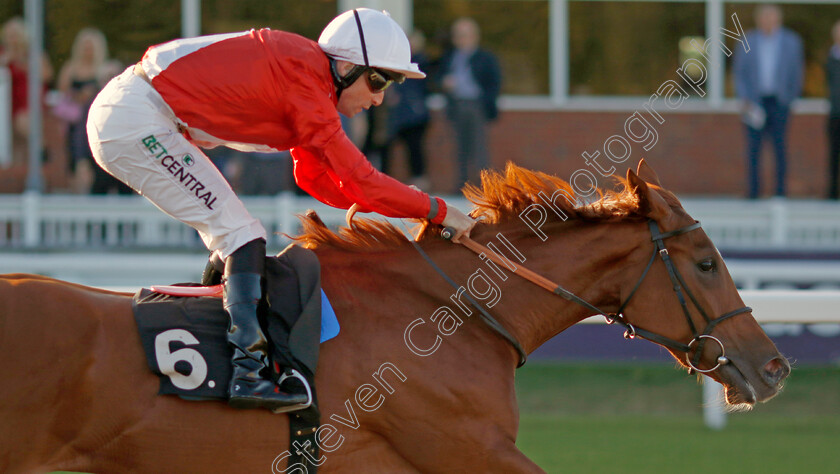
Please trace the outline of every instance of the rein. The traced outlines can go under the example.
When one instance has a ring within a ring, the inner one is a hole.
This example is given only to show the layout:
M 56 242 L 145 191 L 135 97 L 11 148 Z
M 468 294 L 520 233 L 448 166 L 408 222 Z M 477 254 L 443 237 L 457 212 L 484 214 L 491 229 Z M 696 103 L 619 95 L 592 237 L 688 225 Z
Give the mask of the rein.
M 462 294 L 472 306 L 476 308 L 487 325 L 510 343 L 518 353 L 520 359 L 517 368 L 521 367 L 527 362 L 527 355 L 516 338 L 512 335 L 476 301 L 471 296 L 468 292 L 463 292 Z M 412 244 L 431 267 L 439 273 L 446 281 L 450 285 L 458 292 L 461 287 L 449 277 L 414 240 L 410 240 Z
M 686 361 L 690 372 L 694 371 L 702 373 L 711 372 L 728 363 L 723 343 L 711 334 L 716 325 L 739 314 L 751 312 L 751 308 L 746 306 L 726 313 L 714 320 L 709 317 L 687 285 L 671 259 L 663 240 L 701 228 L 700 221 L 673 231 L 661 232 L 656 222 L 649 219 L 648 224 L 651 234 L 651 240 L 654 244 L 654 250 L 641 276 L 634 287 L 615 313 L 609 313 L 604 311 L 550 280 L 524 267 L 516 266 L 512 272 L 553 293 L 605 317 L 608 324 L 618 323 L 626 328 L 624 337 L 628 339 L 639 337 L 686 354 Z M 663 261 L 684 315 L 693 335 L 693 339 L 687 345 L 639 327 L 626 320 L 623 312 L 651 269 L 658 256 Z M 508 332 L 466 293 L 464 293 L 472 305 L 480 311 L 485 321 L 511 343 L 520 355 L 520 368 L 525 362 L 525 354 L 517 340 Z M 482 255 L 496 264 L 511 268 L 509 260 L 467 237 L 461 237 L 458 242 L 480 256 Z M 714 368 L 703 370 L 698 367 L 706 338 L 714 341 L 721 347 L 721 353 Z M 688 295 L 690 301 L 698 310 L 707 323 L 703 332 L 699 334 L 692 319 L 684 293 Z M 425 253 L 415 242 L 415 247 L 433 267 L 440 274 L 454 287 L 459 288 Z M 455 232 L 447 227 L 442 233 L 443 238 L 451 239 Z M 696 342 L 697 346 L 694 356 L 689 360 L 689 354 Z

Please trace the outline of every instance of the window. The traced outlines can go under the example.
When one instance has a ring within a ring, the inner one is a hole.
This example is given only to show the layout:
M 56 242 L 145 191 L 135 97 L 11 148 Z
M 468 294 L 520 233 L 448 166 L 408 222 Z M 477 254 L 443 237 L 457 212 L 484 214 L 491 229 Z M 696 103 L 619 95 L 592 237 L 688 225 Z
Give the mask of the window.
M 414 0 L 414 25 L 427 35 L 427 53 L 433 60 L 440 57 L 448 47 L 450 24 L 459 17 L 473 17 L 481 28 L 481 45 L 492 52 L 498 57 L 502 71 L 502 94 L 548 95 L 549 91 L 548 69 L 549 59 L 548 1 L 494 0 Z
M 110 55 L 128 64 L 138 61 L 149 46 L 181 37 L 181 1 L 161 0 L 149 0 L 128 2 L 120 0 L 51 0 L 45 3 L 45 46 L 54 66 L 59 67 L 69 56 L 73 40 L 78 30 L 86 26 L 95 25 L 102 30 L 108 41 Z M 267 27 L 294 32 L 315 40 L 329 21 L 337 15 L 337 0 L 311 0 L 304 2 L 297 0 L 201 0 L 201 34 L 210 34 L 240 31 L 252 28 Z
M 261 0 L 202 0 L 202 34 L 213 34 L 265 27 L 296 33 L 316 41 L 322 30 L 337 14 L 337 0 L 273 0 L 269 1 Z
M 693 37 L 705 38 L 706 0 L 611 1 L 567 0 L 568 21 L 568 64 L 553 64 L 555 68 L 568 70 L 568 95 L 582 97 L 630 95 L 647 96 L 665 80 L 676 79 L 675 71 L 692 52 L 683 46 Z M 482 45 L 498 56 L 502 69 L 504 95 L 548 95 L 552 62 L 550 55 L 550 0 L 413 0 L 414 24 L 427 34 L 429 56 L 434 60 L 446 50 L 451 22 L 462 16 L 474 17 L 482 28 Z M 66 61 L 76 33 L 84 26 L 95 25 L 107 36 L 111 56 L 127 64 L 137 61 L 148 46 L 180 37 L 181 2 L 168 0 L 51 0 L 45 3 L 45 48 L 56 71 Z M 322 29 L 337 13 L 338 0 L 201 0 L 202 34 L 238 31 L 254 27 L 267 27 L 295 32 L 315 40 Z M 827 94 L 823 66 L 831 44 L 830 31 L 835 21 L 840 20 L 840 4 L 814 0 L 816 3 L 798 2 L 782 3 L 784 24 L 802 37 L 806 60 L 804 98 L 824 98 Z M 753 29 L 753 13 L 757 4 L 731 0 L 723 2 L 723 26 L 731 26 L 731 14 L 736 13 L 744 29 Z M 0 10 L 2 20 L 22 13 L 24 2 L 5 2 Z M 734 97 L 729 58 L 726 70 L 725 97 Z
M 680 42 L 687 37 L 703 37 L 705 32 L 705 7 L 703 3 L 643 2 L 597 2 L 569 1 L 569 71 L 570 95 L 650 95 L 664 80 L 677 78 L 675 72 L 686 57 L 681 55 Z

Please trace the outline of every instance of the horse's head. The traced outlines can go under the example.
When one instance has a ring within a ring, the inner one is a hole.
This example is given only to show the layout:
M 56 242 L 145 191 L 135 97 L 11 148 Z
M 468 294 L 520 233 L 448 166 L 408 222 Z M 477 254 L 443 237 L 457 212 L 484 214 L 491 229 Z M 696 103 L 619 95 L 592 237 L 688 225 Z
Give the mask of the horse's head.
M 727 402 L 734 408 L 749 408 L 757 401 L 770 400 L 780 389 L 783 381 L 790 371 L 790 366 L 763 331 L 744 304 L 717 249 L 696 221 L 688 215 L 674 195 L 661 187 L 657 174 L 642 160 L 636 172 L 628 169 L 627 182 L 638 199 L 638 214 L 648 219 L 651 238 L 634 249 L 635 256 L 628 261 L 650 261 L 648 274 L 639 279 L 643 268 L 632 271 L 628 268 L 626 280 L 621 282 L 621 295 L 627 305 L 622 308 L 623 321 L 633 326 L 628 330 L 666 347 L 682 365 L 705 373 L 725 386 Z
M 540 335 L 526 344 L 531 349 L 578 320 L 592 314 L 611 314 L 610 319 L 627 327 L 627 336 L 639 336 L 666 347 L 679 362 L 691 370 L 702 372 L 725 385 L 727 402 L 734 408 L 746 408 L 775 396 L 791 369 L 744 305 L 720 255 L 697 221 L 687 214 L 674 194 L 662 188 L 654 171 L 642 159 L 636 172 L 628 171 L 623 192 L 608 192 L 595 202 L 580 206 L 570 184 L 558 178 L 509 165 L 504 173 L 484 172 L 481 188 L 468 186 L 464 194 L 478 207 L 472 213 L 486 223 L 503 226 L 476 227 L 476 240 L 490 240 L 486 235 L 502 229 L 525 247 L 530 269 L 552 280 L 568 283 L 571 287 L 552 290 L 586 309 L 569 318 L 554 318 L 547 324 L 541 321 L 513 321 L 524 328 L 519 333 Z M 529 305 L 531 314 L 546 314 L 554 309 L 549 297 L 520 291 L 521 298 L 511 300 L 511 312 L 519 304 Z

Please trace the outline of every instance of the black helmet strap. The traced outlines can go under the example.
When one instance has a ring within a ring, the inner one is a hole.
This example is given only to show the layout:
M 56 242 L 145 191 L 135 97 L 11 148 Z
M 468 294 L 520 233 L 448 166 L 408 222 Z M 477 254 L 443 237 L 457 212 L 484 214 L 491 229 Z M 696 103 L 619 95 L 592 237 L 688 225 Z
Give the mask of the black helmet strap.
M 363 74 L 365 70 L 369 68 L 369 61 L 366 49 L 366 43 L 360 17 L 357 9 L 354 9 L 353 11 L 359 34 L 365 66 L 355 65 L 346 75 L 341 76 L 337 68 L 337 64 L 336 60 L 330 57 L 330 65 L 334 83 L 337 88 L 337 97 L 339 98 L 344 89 L 349 87 Z

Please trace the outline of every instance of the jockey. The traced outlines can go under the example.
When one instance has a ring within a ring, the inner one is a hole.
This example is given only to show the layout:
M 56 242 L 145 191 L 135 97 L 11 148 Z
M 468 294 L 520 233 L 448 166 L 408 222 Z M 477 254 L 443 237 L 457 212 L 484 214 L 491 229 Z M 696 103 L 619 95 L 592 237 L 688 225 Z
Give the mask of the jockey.
M 170 215 L 197 230 L 207 248 L 224 261 L 224 306 L 230 317 L 228 340 L 233 349 L 233 375 L 229 389 L 230 405 L 243 408 L 260 407 L 274 409 L 306 402 L 304 394 L 276 392 L 274 383 L 259 374 L 269 366 L 266 338 L 257 320 L 257 306 L 264 295 L 263 282 L 266 230 L 251 215 L 201 149 L 221 145 L 244 151 L 268 151 L 291 150 L 296 183 L 314 197 L 331 206 L 347 209 L 357 202 L 360 210 L 392 217 L 421 218 L 456 229 L 456 238 L 468 234 L 476 222 L 440 199 L 403 184 L 374 169 L 341 129 L 339 112 L 349 117 L 383 102 L 385 90 L 393 83 L 426 76 L 410 59 L 409 43 L 402 29 L 387 13 L 361 8 L 340 14 L 324 29 L 317 43 L 292 33 L 265 29 L 176 40 L 150 47 L 140 62 L 113 79 L 94 100 L 87 124 L 91 149 L 98 164 Z

